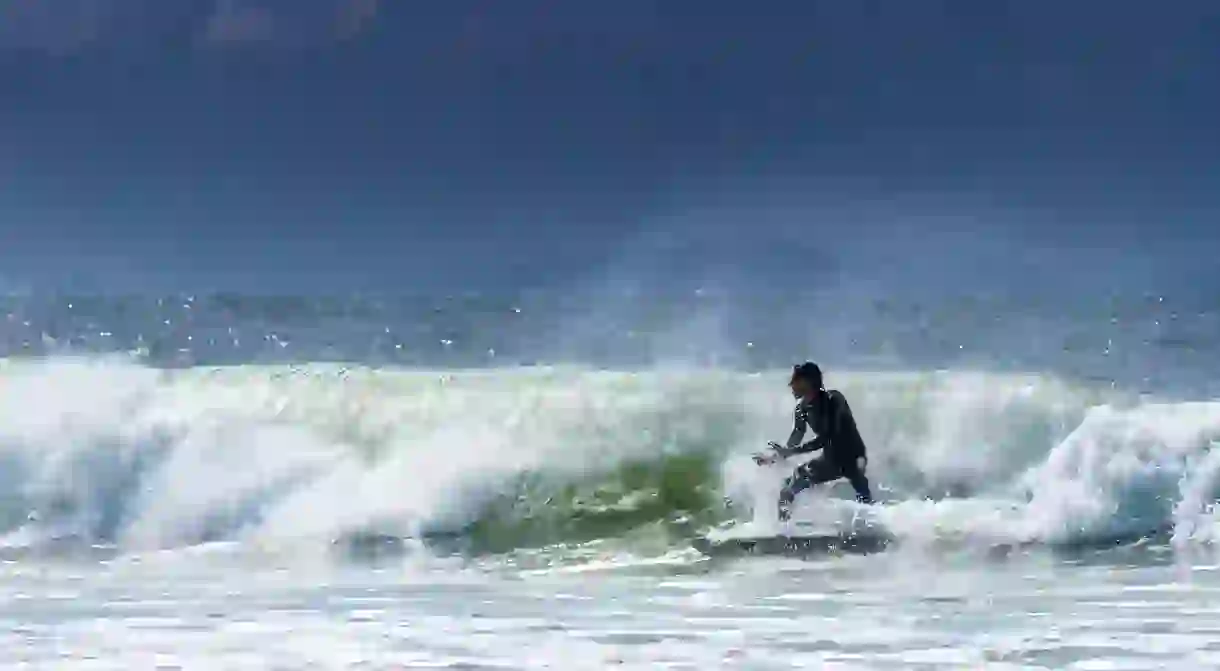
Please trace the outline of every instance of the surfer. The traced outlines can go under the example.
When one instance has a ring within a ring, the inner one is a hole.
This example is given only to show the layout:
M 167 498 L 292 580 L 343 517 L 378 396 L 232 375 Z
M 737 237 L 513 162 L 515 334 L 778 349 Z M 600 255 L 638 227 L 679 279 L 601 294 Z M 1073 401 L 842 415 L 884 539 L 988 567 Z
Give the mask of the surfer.
M 789 385 L 797 404 L 794 414 L 794 428 L 786 444 L 768 443 L 774 453 L 755 455 L 755 463 L 768 464 L 798 454 L 821 451 L 821 455 L 798 467 L 785 482 L 779 498 L 779 516 L 782 521 L 789 520 L 792 502 L 799 493 L 815 485 L 844 478 L 853 486 L 859 503 L 873 503 L 865 471 L 867 464 L 866 450 L 847 401 L 840 391 L 824 389 L 822 372 L 815 363 L 805 362 L 794 367 Z M 809 426 L 815 431 L 816 437 L 807 443 L 801 443 Z

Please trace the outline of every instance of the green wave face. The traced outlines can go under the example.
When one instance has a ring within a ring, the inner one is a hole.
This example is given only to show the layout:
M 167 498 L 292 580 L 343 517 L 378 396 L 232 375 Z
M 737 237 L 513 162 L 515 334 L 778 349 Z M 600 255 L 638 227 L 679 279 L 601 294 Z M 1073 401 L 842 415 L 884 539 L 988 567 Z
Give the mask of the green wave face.
M 715 454 L 686 454 L 624 463 L 610 473 L 567 482 L 540 475 L 524 475 L 516 478 L 508 493 L 496 497 L 482 508 L 475 521 L 461 531 L 468 548 L 476 552 L 498 552 L 563 543 L 581 543 L 647 531 L 650 539 L 665 545 L 670 541 L 690 537 L 694 530 L 721 522 L 732 517 L 724 504 L 719 479 L 720 460 Z

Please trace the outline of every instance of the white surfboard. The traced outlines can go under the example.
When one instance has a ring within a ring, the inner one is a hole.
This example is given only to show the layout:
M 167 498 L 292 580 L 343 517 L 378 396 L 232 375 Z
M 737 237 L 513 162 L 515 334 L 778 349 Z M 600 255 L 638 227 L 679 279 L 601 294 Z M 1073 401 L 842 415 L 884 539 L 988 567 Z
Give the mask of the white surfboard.
M 809 556 L 847 554 L 867 554 L 883 551 L 893 543 L 893 537 L 881 529 L 868 526 L 849 528 L 803 523 L 765 525 L 743 524 L 711 532 L 705 536 L 696 538 L 692 544 L 701 553 L 710 556 L 773 555 L 792 556 Z

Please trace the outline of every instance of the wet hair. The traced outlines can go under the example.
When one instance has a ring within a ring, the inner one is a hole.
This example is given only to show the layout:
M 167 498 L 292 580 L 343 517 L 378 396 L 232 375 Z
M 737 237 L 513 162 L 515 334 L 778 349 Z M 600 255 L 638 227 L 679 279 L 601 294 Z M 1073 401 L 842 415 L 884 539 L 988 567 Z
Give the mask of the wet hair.
M 793 366 L 792 380 L 802 379 L 810 383 L 815 389 L 824 389 L 822 372 L 818 365 L 812 362 L 806 362 Z

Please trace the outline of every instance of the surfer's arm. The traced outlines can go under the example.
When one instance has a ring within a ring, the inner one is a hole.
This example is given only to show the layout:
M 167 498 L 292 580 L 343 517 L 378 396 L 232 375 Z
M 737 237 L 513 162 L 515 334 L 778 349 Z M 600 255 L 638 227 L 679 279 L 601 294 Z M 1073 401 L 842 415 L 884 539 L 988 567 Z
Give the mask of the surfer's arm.
M 794 413 L 794 427 L 785 445 L 780 445 L 776 443 L 770 443 L 770 446 L 780 458 L 786 458 L 799 452 L 801 447 L 801 442 L 806 432 L 807 426 L 807 422 L 799 406 Z
M 807 420 L 799 404 L 794 412 L 794 427 L 784 447 L 785 450 L 791 450 L 799 446 L 807 430 Z
M 799 448 L 805 432 L 805 427 L 802 422 L 793 430 L 784 446 L 783 445 L 785 451 L 791 451 Z
M 813 440 L 803 444 L 799 443 L 804 434 L 806 421 L 798 414 L 798 426 L 800 432 L 794 431 L 786 449 L 782 452 L 782 456 L 786 457 L 796 454 L 806 454 L 822 450 L 830 444 L 830 433 L 816 436 Z M 833 396 L 828 400 L 832 405 L 832 411 L 834 426 L 830 428 L 832 433 L 839 433 L 846 414 L 846 420 L 853 423 L 851 425 L 854 430 L 854 423 L 844 400 L 837 396 Z
M 793 454 L 802 454 L 814 452 L 824 449 L 829 441 L 820 435 L 809 442 L 789 447 L 785 450 L 785 456 Z
M 779 459 L 785 459 L 797 454 L 814 452 L 822 449 L 828 444 L 827 440 L 819 436 L 808 442 L 803 444 L 801 442 L 808 428 L 808 421 L 799 404 L 794 413 L 794 427 L 785 445 L 773 442 L 768 445 Z M 769 458 L 756 456 L 754 460 L 760 463 L 772 463 L 775 458 Z

